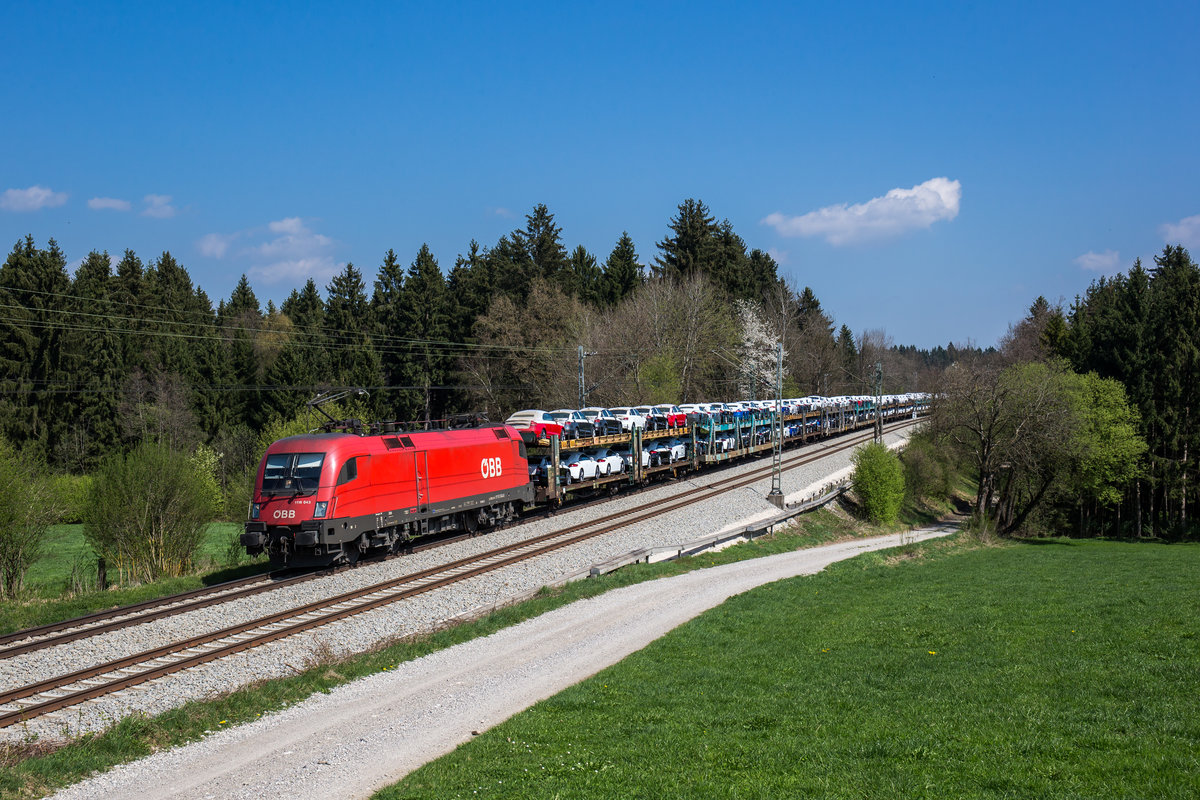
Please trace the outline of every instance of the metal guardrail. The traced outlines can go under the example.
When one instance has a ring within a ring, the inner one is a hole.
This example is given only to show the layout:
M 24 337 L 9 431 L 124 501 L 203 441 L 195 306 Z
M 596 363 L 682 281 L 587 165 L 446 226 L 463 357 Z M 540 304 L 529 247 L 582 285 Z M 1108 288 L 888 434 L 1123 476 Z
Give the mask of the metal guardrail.
M 840 482 L 824 494 L 786 509 L 770 518 L 753 523 L 742 528 L 711 535 L 680 544 L 639 549 L 593 565 L 586 570 L 567 576 L 555 585 L 589 577 L 594 577 L 612 572 L 625 566 L 636 563 L 650 563 L 675 559 L 696 554 L 741 541 L 749 541 L 774 532 L 777 527 L 804 513 L 820 508 L 847 491 L 849 487 L 849 479 Z
M 849 478 L 835 483 L 824 494 L 786 509 L 768 519 L 734 530 L 711 535 L 682 544 L 639 549 L 590 566 L 580 571 L 563 576 L 543 586 L 528 590 L 465 610 L 443 621 L 446 625 L 475 619 L 535 597 L 545 589 L 561 586 L 571 582 L 610 573 L 634 563 L 654 563 L 696 554 L 740 541 L 749 541 L 774 532 L 776 527 L 804 513 L 822 507 L 849 489 Z

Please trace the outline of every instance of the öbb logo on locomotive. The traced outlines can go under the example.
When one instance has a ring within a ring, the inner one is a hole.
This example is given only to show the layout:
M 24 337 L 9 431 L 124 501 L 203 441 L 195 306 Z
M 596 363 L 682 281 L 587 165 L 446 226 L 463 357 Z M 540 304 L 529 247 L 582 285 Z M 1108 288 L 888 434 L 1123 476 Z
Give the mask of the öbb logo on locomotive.
M 494 478 L 501 477 L 502 473 L 502 463 L 500 457 L 494 458 L 486 458 L 481 461 L 481 476 L 484 478 Z

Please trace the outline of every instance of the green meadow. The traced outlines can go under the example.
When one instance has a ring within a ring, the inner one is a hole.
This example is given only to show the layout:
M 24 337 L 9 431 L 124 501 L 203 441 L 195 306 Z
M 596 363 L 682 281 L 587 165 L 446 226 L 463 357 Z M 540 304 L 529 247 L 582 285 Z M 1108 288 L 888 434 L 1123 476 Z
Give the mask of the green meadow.
M 817 575 L 780 582 L 734 598 L 597 676 L 537 705 L 379 793 L 376 798 L 521 798 L 1050 797 L 1197 797 L 1200 791 L 1200 546 L 1060 540 L 972 547 L 964 534 L 958 543 L 937 542 L 856 558 Z

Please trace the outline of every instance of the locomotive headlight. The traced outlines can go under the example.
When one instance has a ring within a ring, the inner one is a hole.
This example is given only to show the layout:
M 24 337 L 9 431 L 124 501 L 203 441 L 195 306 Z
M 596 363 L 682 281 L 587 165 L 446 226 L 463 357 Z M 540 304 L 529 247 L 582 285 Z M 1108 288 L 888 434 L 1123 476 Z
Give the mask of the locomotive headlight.
M 261 507 L 259 503 L 251 503 L 250 508 L 250 519 L 254 520 L 258 520 L 260 517 Z
M 315 502 L 313 516 L 318 519 L 326 516 L 328 504 L 329 503 L 326 501 Z

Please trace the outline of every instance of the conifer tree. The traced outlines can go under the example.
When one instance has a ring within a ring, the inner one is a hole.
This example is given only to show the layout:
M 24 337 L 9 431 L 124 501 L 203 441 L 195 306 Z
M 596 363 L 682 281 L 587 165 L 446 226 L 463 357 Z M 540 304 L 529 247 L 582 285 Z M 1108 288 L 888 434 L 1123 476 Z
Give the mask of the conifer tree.
M 642 269 L 632 240 L 627 231 L 624 231 L 605 262 L 601 285 L 601 299 L 605 305 L 614 306 L 635 290 L 642 280 Z
M 333 278 L 326 290 L 325 319 L 325 343 L 329 354 L 331 383 L 336 386 L 361 387 L 374 391 L 381 383 L 379 356 L 371 336 L 374 326 L 362 274 L 349 262 L 341 273 Z M 374 398 L 369 405 L 374 410 Z
M 234 419 L 257 431 L 265 422 L 262 413 L 262 393 L 259 387 L 263 377 L 258 354 L 257 341 L 261 331 L 263 319 L 258 300 L 249 284 L 247 276 L 243 273 L 228 302 L 222 302 L 218 317 L 227 344 L 226 348 L 230 375 L 237 388 L 230 393 L 230 411 Z
M 113 307 L 117 314 L 125 318 L 119 337 L 125 377 L 134 369 L 147 370 L 152 359 L 150 354 L 152 350 L 150 337 L 143 335 L 147 327 L 146 318 L 150 311 L 143 306 L 147 299 L 147 289 L 144 264 L 132 249 L 126 249 L 116 268 L 116 279 L 112 299 Z
M 744 283 L 746 287 L 747 299 L 757 299 L 772 291 L 780 282 L 778 274 L 778 264 L 770 254 L 758 249 L 754 249 L 749 252 L 747 263 L 747 277 Z
M 15 245 L 0 271 L 0 301 L 11 311 L 0 324 L 0 387 L 5 390 L 0 401 L 0 426 L 8 440 L 19 447 L 34 445 L 42 456 L 50 456 L 66 430 L 67 413 L 61 390 L 64 377 L 61 368 L 63 335 L 66 321 L 61 313 L 63 298 L 69 287 L 65 257 L 52 238 L 45 249 L 37 248 L 31 235 Z
M 76 270 L 70 290 L 71 297 L 66 306 L 76 318 L 88 322 L 83 329 L 69 332 L 64 343 L 64 359 L 77 391 L 72 397 L 71 424 L 58 461 L 71 471 L 81 471 L 95 466 L 98 461 L 116 448 L 120 440 L 117 404 L 123 371 L 121 339 L 114 327 L 126 324 L 115 320 L 127 314 L 114 311 L 112 299 L 117 289 L 108 253 L 92 251 Z
M 708 265 L 701 265 L 701 269 L 707 269 L 710 277 L 731 299 L 760 300 L 762 295 L 751 280 L 749 260 L 744 240 L 734 231 L 730 220 L 724 219 L 717 228 L 713 258 Z
M 527 252 L 533 273 L 530 278 L 541 277 L 550 282 L 556 282 L 568 266 L 567 251 L 561 240 L 561 228 L 554 222 L 554 217 L 545 204 L 538 204 L 526 218 L 527 223 L 524 230 L 513 231 L 513 240 Z
M 401 401 L 399 393 L 391 388 L 402 384 L 409 349 L 395 338 L 404 336 L 403 310 L 404 294 L 404 269 L 393 249 L 389 249 L 378 271 L 371 302 L 372 314 L 380 341 L 384 343 L 380 348 L 380 363 L 384 388 L 378 394 L 379 406 L 386 417 L 394 418 L 401 413 L 398 405 Z
M 289 358 L 295 364 L 285 372 L 290 375 L 305 376 L 304 384 L 290 384 L 279 380 L 279 374 L 267 381 L 274 392 L 286 391 L 289 386 L 331 385 L 336 381 L 331 374 L 329 353 L 326 348 L 324 329 L 325 323 L 325 304 L 313 279 L 309 277 L 301 291 L 293 290 L 281 306 L 281 310 L 291 323 L 291 337 L 284 349 L 291 350 Z
M 852 332 L 847 325 L 843 324 L 840 329 L 837 339 L 837 347 L 840 354 L 840 373 L 837 377 L 837 381 L 843 385 L 847 385 L 847 379 L 853 379 L 853 376 L 857 376 L 858 360 L 858 349 Z
M 474 239 L 470 241 L 466 255 L 459 255 L 447 279 L 447 287 L 451 300 L 451 313 L 450 338 L 458 343 L 472 341 L 472 329 L 477 318 L 486 312 L 497 290 L 493 277 L 491 260 L 486 252 L 481 252 L 480 247 Z
M 528 295 L 530 286 L 535 276 L 535 267 L 529 254 L 523 245 L 519 243 L 520 231 L 500 238 L 494 247 L 487 251 L 485 258 L 488 268 L 498 292 L 503 293 L 522 303 Z
M 601 284 L 602 274 L 596 258 L 587 251 L 583 245 L 578 245 L 570 257 L 566 283 L 568 289 L 567 293 L 576 296 L 580 301 L 596 306 L 600 300 L 602 288 Z
M 718 243 L 717 239 L 718 227 L 708 208 L 702 201 L 689 198 L 678 206 L 677 214 L 670 222 L 671 235 L 656 244 L 661 254 L 655 259 L 654 270 L 656 275 L 672 278 L 686 277 L 698 271 L 709 273 L 717 256 Z
M 441 388 L 446 382 L 448 361 L 445 344 L 450 325 L 449 298 L 444 277 L 436 260 L 427 245 L 423 244 L 407 273 L 401 307 L 402 335 L 412 340 L 410 346 L 411 356 L 406 363 L 405 384 L 417 390 L 409 396 L 413 398 L 411 409 L 427 422 L 441 415 L 446 405 L 446 394 Z

